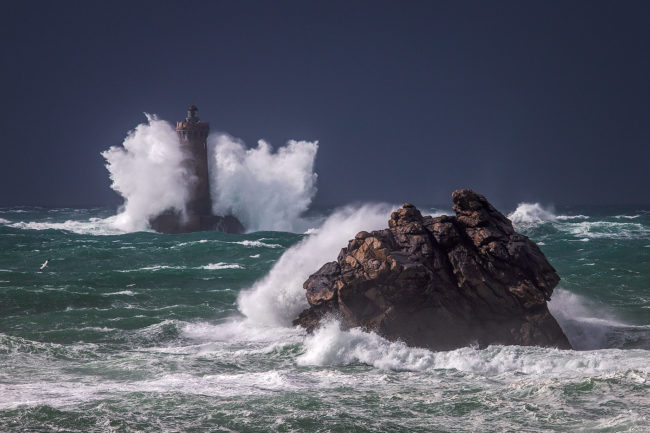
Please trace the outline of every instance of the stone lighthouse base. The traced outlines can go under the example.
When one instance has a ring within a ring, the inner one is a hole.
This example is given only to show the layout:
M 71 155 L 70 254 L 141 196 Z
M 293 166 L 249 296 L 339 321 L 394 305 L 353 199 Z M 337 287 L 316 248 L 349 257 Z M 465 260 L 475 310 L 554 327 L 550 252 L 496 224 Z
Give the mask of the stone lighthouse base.
M 161 233 L 170 234 L 187 233 L 201 231 L 219 231 L 227 233 L 234 233 L 236 234 L 243 233 L 245 229 L 239 220 L 233 216 L 197 215 L 190 215 L 183 218 L 180 214 L 170 213 L 168 214 L 162 214 L 150 220 L 150 225 L 153 230 Z

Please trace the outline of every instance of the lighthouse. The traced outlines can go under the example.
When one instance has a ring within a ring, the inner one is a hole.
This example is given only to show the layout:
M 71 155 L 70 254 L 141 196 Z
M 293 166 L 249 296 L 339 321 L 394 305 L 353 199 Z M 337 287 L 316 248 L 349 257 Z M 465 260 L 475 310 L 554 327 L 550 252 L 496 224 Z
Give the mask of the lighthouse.
M 211 215 L 211 203 L 208 170 L 207 139 L 209 132 L 209 123 L 200 121 L 198 114 L 198 109 L 194 104 L 188 108 L 186 119 L 177 122 L 176 129 L 181 146 L 185 149 L 188 157 L 184 162 L 185 168 L 194 176 L 194 180 L 191 184 L 190 189 L 190 198 L 186 206 L 186 212 L 190 215 Z
M 194 104 L 188 108 L 186 119 L 176 122 L 176 131 L 178 135 L 178 143 L 186 157 L 182 163 L 189 178 L 189 196 L 185 206 L 184 212 L 168 211 L 153 218 L 149 221 L 152 229 L 162 233 L 183 233 L 214 230 L 230 233 L 241 233 L 245 231 L 244 226 L 232 215 L 218 216 L 212 214 L 212 204 L 210 192 L 210 186 L 208 162 L 207 141 L 210 127 L 208 122 L 202 122 L 198 115 L 198 109 Z

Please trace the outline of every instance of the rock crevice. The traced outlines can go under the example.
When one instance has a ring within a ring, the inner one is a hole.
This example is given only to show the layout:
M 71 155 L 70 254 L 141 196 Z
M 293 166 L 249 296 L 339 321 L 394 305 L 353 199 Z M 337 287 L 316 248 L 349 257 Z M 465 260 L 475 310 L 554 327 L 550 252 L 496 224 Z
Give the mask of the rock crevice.
M 534 345 L 564 348 L 571 347 L 564 333 L 549 312 L 546 304 L 559 280 L 558 275 L 535 244 L 526 237 L 516 233 L 510 221 L 493 207 L 483 196 L 470 190 L 457 190 L 452 195 L 456 216 L 424 217 L 417 208 L 407 203 L 391 214 L 387 229 L 370 232 L 360 231 L 340 253 L 336 261 L 327 263 L 303 284 L 310 307 L 293 322 L 312 331 L 325 316 L 332 315 L 338 317 L 344 327 L 359 327 L 377 332 L 390 340 L 401 340 L 410 345 L 440 350 L 446 350 L 473 344 L 483 347 L 492 344 Z

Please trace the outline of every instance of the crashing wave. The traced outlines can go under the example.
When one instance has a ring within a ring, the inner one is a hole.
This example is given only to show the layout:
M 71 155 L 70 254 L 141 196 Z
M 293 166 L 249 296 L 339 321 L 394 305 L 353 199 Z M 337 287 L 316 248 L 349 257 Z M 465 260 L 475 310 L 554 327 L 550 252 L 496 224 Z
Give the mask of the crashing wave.
M 339 323 L 333 320 L 324 324 L 305 340 L 305 351 L 297 359 L 298 365 L 345 365 L 363 363 L 380 369 L 402 371 L 431 371 L 437 369 L 450 369 L 487 376 L 506 374 L 560 375 L 571 374 L 594 374 L 619 371 L 623 369 L 640 369 L 647 375 L 650 371 L 644 351 L 635 352 L 607 351 L 581 352 L 577 357 L 575 351 L 521 346 L 490 346 L 485 349 L 466 347 L 449 351 L 436 352 L 421 348 L 410 347 L 402 342 L 391 342 L 374 333 L 365 332 L 357 328 L 345 331 L 340 329 Z
M 546 208 L 538 203 L 520 203 L 514 211 L 507 216 L 515 226 L 528 226 L 548 222 L 560 222 L 576 220 L 585 220 L 590 218 L 589 216 L 580 214 L 576 215 L 555 215 L 553 208 Z
M 507 216 L 515 226 L 520 225 L 528 225 L 543 222 L 552 222 L 557 220 L 557 216 L 549 209 L 545 209 L 538 203 L 520 203 L 514 211 Z
M 308 208 L 317 190 L 316 185 L 317 175 L 314 171 L 314 164 L 319 142 L 299 141 L 290 140 L 285 146 L 278 148 L 275 152 L 267 142 L 260 140 L 256 148 L 247 149 L 242 141 L 225 134 L 209 137 L 211 172 L 211 190 L 213 202 L 213 210 L 215 214 L 231 214 L 237 217 L 249 231 L 271 230 L 276 231 L 304 232 L 307 222 L 300 217 Z
M 139 125 L 128 134 L 121 146 L 112 146 L 101 154 L 107 161 L 106 165 L 112 181 L 111 188 L 124 197 L 124 203 L 116 218 L 112 222 L 116 228 L 129 232 L 149 229 L 149 219 L 169 210 L 174 210 L 183 213 L 189 196 L 189 188 L 194 180 L 183 163 L 186 155 L 178 143 L 178 136 L 173 127 L 167 122 L 145 113 L 148 122 Z
M 308 236 L 285 252 L 274 265 L 270 272 L 250 289 L 241 293 L 238 300 L 239 310 L 250 319 L 260 323 L 274 325 L 289 325 L 303 309 L 308 306 L 302 285 L 309 275 L 313 273 L 338 253 L 342 245 L 344 245 L 360 231 L 378 229 L 384 226 L 390 214 L 391 207 L 386 205 L 366 205 L 359 208 L 347 207 L 334 212 L 314 234 Z

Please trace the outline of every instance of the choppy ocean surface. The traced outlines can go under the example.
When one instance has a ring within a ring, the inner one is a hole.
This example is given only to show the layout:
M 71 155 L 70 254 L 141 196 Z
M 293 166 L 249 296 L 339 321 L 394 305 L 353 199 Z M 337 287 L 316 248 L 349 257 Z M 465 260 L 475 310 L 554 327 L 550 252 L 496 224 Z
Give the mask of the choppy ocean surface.
M 179 235 L 162 235 L 150 232 L 123 233 L 113 228 L 109 209 L 0 208 L 0 432 L 496 432 L 650 432 L 650 209 L 633 207 L 565 208 L 552 213 L 534 205 L 521 205 L 510 215 L 519 230 L 537 242 L 562 278 L 550 306 L 577 351 L 510 346 L 469 347 L 443 353 L 411 348 L 356 330 L 343 332 L 332 322 L 310 336 L 289 324 L 306 303 L 301 285 L 306 277 L 335 255 L 358 230 L 385 227 L 391 207 L 377 205 L 342 209 L 314 223 L 309 233 L 261 232 L 238 235 L 209 232 Z

